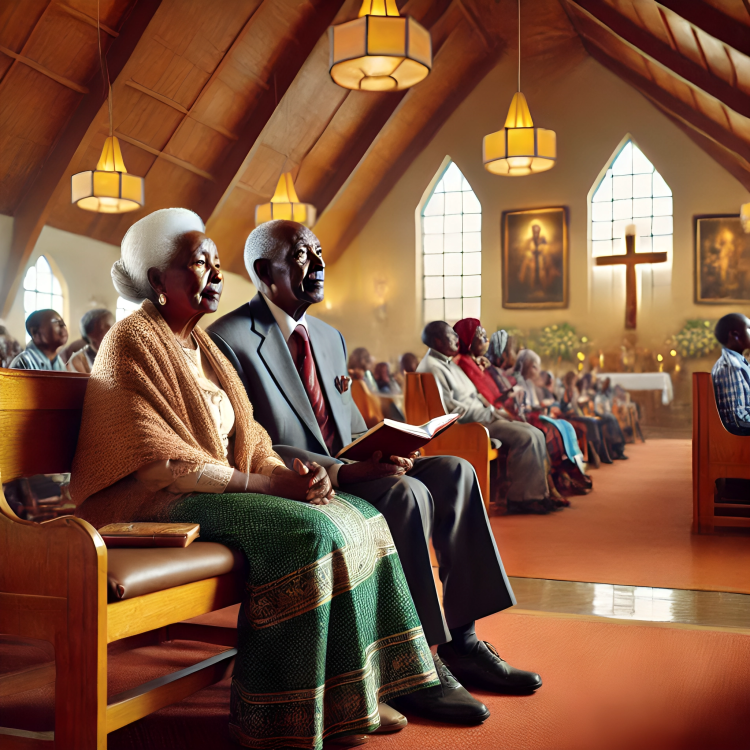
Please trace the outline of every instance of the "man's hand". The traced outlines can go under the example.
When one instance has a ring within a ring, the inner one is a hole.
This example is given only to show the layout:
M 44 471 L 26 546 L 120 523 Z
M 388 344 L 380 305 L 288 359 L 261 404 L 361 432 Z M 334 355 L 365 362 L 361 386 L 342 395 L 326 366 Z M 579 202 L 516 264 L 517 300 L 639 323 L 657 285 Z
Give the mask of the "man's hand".
M 314 462 L 305 463 L 295 458 L 293 471 L 279 466 L 271 476 L 270 494 L 290 499 L 318 505 L 327 505 L 335 494 L 333 490 L 326 469 Z
M 489 368 L 491 364 L 488 358 L 484 356 L 480 356 L 475 359 L 477 364 L 480 368 L 483 371 Z
M 412 468 L 414 461 L 419 455 L 418 451 L 411 454 L 407 457 L 391 456 L 388 462 L 381 462 L 383 452 L 377 450 L 368 460 L 355 463 L 342 465 L 338 474 L 338 482 L 341 486 L 363 482 L 372 481 L 386 477 L 397 477 L 402 476 Z

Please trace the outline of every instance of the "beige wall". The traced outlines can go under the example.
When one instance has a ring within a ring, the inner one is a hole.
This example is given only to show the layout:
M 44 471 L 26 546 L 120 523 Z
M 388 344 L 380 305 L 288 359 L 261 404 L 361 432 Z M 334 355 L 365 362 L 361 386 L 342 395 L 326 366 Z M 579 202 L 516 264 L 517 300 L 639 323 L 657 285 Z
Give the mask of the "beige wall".
M 71 340 L 79 337 L 78 321 L 87 310 L 102 307 L 115 310 L 118 296 L 111 282 L 110 271 L 112 265 L 119 257 L 119 247 L 50 227 L 45 225 L 27 266 L 34 264 L 40 255 L 46 255 L 61 279 L 65 302 L 64 310 L 60 311 L 69 325 Z M 224 291 L 218 312 L 203 319 L 201 325 L 208 326 L 212 319 L 234 309 L 249 299 L 256 292 L 251 283 L 242 277 L 232 273 L 225 273 Z M 10 312 L 5 322 L 13 335 L 22 343 L 25 338 L 22 288 L 17 294 Z M 3 267 L 9 249 L 13 218 L 0 215 L 0 268 Z
M 344 255 L 327 270 L 327 308 L 315 312 L 343 331 L 350 349 L 366 344 L 377 358 L 394 361 L 405 350 L 421 353 L 421 280 L 418 269 L 417 215 L 425 193 L 447 155 L 451 157 L 467 177 L 483 206 L 483 275 L 482 322 L 490 331 L 507 325 L 527 329 L 568 321 L 604 349 L 618 346 L 624 332 L 624 272 L 592 267 L 588 247 L 588 198 L 590 190 L 628 132 L 672 188 L 674 203 L 674 255 L 672 267 L 660 271 L 652 288 L 649 272 L 644 278 L 640 298 L 638 344 L 662 349 L 664 340 L 681 328 L 687 319 L 705 316 L 717 319 L 731 308 L 693 304 L 693 215 L 737 212 L 748 197 L 742 186 L 632 88 L 588 57 L 565 71 L 540 70 L 523 77 L 522 86 L 536 124 L 556 130 L 558 141 L 558 162 L 550 172 L 522 178 L 494 177 L 484 170 L 481 161 L 482 136 L 502 127 L 515 86 L 515 61 L 507 60 L 493 70 L 461 105 L 407 171 Z M 567 205 L 570 219 L 570 305 L 566 310 L 511 310 L 501 307 L 500 223 L 502 210 Z M 377 293 L 385 291 L 385 307 Z

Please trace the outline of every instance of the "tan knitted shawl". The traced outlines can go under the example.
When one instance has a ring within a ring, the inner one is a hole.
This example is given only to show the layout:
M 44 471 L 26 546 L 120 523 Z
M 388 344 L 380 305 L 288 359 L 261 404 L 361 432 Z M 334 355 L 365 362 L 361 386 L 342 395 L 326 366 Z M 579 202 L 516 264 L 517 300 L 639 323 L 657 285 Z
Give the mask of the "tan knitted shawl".
M 113 522 L 161 519 L 175 495 L 163 490 L 154 494 L 134 479 L 133 473 L 150 462 L 167 459 L 181 462 L 175 476 L 190 473 L 206 463 L 227 465 L 220 436 L 199 388 L 174 335 L 155 306 L 149 301 L 111 328 L 97 355 L 85 396 L 81 428 L 72 469 L 70 491 L 78 509 L 77 513 L 97 526 Z M 273 451 L 268 433 L 253 419 L 252 408 L 242 384 L 234 369 L 204 332 L 196 327 L 193 332 L 203 356 L 213 368 L 235 411 L 235 468 L 256 474 L 265 464 L 282 462 Z

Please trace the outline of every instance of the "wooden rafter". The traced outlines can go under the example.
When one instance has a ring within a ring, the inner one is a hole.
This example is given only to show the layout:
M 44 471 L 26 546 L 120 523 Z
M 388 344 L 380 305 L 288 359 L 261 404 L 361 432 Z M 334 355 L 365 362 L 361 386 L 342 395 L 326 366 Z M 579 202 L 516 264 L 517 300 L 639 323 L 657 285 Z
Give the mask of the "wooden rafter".
M 50 70 L 46 67 L 29 58 L 0 44 L 0 53 L 4 54 L 14 59 L 14 61 L 27 66 L 70 89 L 82 94 L 88 94 L 88 88 L 64 76 L 58 74 Z
M 90 83 L 91 91 L 84 96 L 33 182 L 27 186 L 23 197 L 15 212 L 10 254 L 0 277 L 0 310 L 2 315 L 7 315 L 19 285 L 22 270 L 31 254 L 51 209 L 52 199 L 58 185 L 82 140 L 105 100 L 105 94 L 101 86 L 93 85 L 97 77 L 97 72 Z M 114 81 L 121 72 L 160 4 L 162 0 L 139 0 L 107 52 L 107 60 L 110 77 Z
M 126 135 L 116 130 L 115 135 L 120 139 L 146 152 L 170 162 L 204 178 L 210 181 L 214 181 L 214 177 L 208 172 L 199 168 L 191 163 L 155 148 L 143 142 Z
M 669 111 L 672 115 L 730 151 L 746 162 L 750 162 L 750 144 L 722 126 L 714 120 L 680 100 L 649 79 L 644 77 L 608 54 L 590 38 L 584 36 L 584 43 L 589 54 L 614 73 L 637 89 L 651 100 L 660 102 L 661 107 Z
M 750 57 L 750 36 L 747 25 L 739 23 L 734 19 L 702 0 L 657 0 L 657 4 L 669 9 L 680 16 L 693 25 L 745 55 Z
M 722 102 L 740 114 L 750 118 L 750 97 L 739 89 L 711 73 L 705 68 L 677 52 L 668 45 L 621 14 L 610 5 L 602 0 L 567 0 L 570 4 L 577 7 L 610 33 L 645 57 Z
M 119 34 L 108 26 L 94 18 L 70 6 L 63 2 L 57 2 L 56 6 L 63 11 L 74 18 L 87 24 L 95 28 L 99 27 L 102 31 L 113 38 L 117 38 Z

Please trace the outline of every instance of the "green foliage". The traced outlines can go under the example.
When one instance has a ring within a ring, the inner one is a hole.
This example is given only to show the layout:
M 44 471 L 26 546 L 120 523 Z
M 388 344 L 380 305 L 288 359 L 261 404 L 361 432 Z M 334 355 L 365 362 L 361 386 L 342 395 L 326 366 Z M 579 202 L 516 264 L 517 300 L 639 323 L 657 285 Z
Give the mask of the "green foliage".
M 588 347 L 589 341 L 587 337 L 579 337 L 574 327 L 566 323 L 553 325 L 543 328 L 535 339 L 534 348 L 541 356 L 555 359 L 560 358 L 566 361 L 576 360 L 578 352 L 582 352 Z
M 715 321 L 700 319 L 688 320 L 680 332 L 674 335 L 668 343 L 684 358 L 698 358 L 707 356 L 721 347 L 714 335 Z

